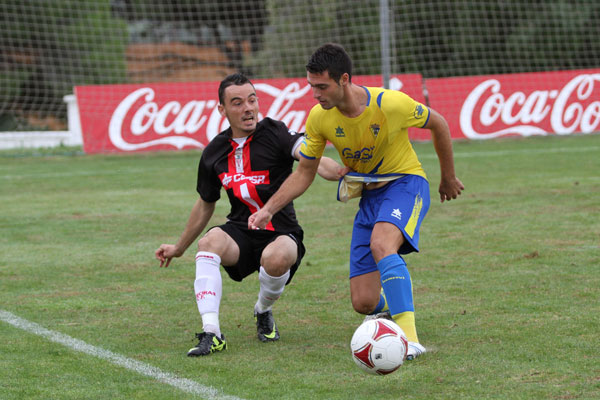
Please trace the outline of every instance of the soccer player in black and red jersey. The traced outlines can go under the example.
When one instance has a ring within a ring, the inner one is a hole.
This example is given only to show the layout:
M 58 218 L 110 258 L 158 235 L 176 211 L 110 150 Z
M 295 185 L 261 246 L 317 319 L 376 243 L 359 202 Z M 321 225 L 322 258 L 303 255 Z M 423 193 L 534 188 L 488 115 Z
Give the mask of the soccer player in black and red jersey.
M 232 280 L 240 281 L 257 271 L 260 284 L 258 299 L 254 307 L 258 338 L 264 342 L 279 340 L 279 333 L 273 317 L 272 307 L 294 275 L 305 252 L 303 244 L 303 232 L 297 221 L 294 208 L 291 202 L 275 214 L 264 230 L 248 230 L 248 218 L 262 207 L 292 172 L 293 162 L 299 159 L 299 148 L 304 135 L 289 131 L 284 123 L 267 118 L 258 121 L 259 114 L 258 97 L 252 84 L 243 74 L 232 74 L 222 81 L 219 88 L 219 112 L 228 119 L 230 127 L 215 137 L 203 151 L 198 168 L 197 189 L 199 195 L 184 230 L 176 244 L 163 244 L 154 252 L 162 267 L 168 267 L 173 257 L 180 257 L 203 231 L 213 214 L 222 186 L 226 191 L 232 208 L 225 224 L 211 228 L 198 242 L 198 252 L 196 256 L 196 278 L 194 284 L 197 306 L 202 318 L 203 332 L 196 334 L 199 343 L 188 351 L 188 356 L 202 356 L 226 349 L 227 343 L 220 329 L 219 309 L 222 292 L 221 264 Z M 318 173 L 327 180 L 338 180 L 339 165 L 334 160 L 323 157 Z

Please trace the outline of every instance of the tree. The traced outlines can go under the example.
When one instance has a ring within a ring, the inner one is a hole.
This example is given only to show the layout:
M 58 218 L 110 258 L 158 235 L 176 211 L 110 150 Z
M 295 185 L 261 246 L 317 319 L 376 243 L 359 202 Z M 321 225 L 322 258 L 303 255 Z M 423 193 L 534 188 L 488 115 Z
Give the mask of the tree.
M 262 44 L 262 36 L 268 21 L 268 13 L 265 0 L 245 0 L 241 5 L 239 0 L 204 1 L 188 0 L 174 0 L 167 2 L 163 0 L 121 0 L 113 3 L 113 9 L 127 20 L 131 22 L 138 20 L 148 20 L 153 22 L 155 26 L 162 23 L 171 23 L 180 24 L 188 30 L 193 32 L 203 27 L 207 27 L 211 30 L 216 46 L 227 56 L 230 62 L 229 67 L 239 70 L 244 70 L 244 43 L 250 43 L 250 51 L 255 52 L 260 51 Z M 199 36 L 193 44 L 202 45 Z
M 127 40 L 126 26 L 122 21 L 111 16 L 109 0 L 83 0 L 76 2 L 64 0 L 47 1 L 43 0 L 16 1 L 10 0 L 4 2 L 3 7 L 12 12 L 2 12 L 0 19 L 0 56 L 3 62 L 0 67 L 0 81 L 5 82 L 8 89 L 0 91 L 0 114 L 34 112 L 44 116 L 50 114 L 65 117 L 66 111 L 62 99 L 64 95 L 72 93 L 74 85 L 124 82 L 126 78 L 125 60 L 124 53 Z

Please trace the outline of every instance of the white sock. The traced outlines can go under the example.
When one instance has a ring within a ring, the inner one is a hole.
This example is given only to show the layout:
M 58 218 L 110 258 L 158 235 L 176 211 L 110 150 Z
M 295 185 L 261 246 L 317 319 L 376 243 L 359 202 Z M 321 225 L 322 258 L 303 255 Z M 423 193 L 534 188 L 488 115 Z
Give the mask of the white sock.
M 263 313 L 269 311 L 276 300 L 280 297 L 284 290 L 285 285 L 290 275 L 289 269 L 286 273 L 279 277 L 273 277 L 267 274 L 264 268 L 261 265 L 259 272 L 259 276 L 260 288 L 257 302 L 254 309 L 259 313 Z
M 213 333 L 219 337 L 221 336 L 218 314 L 222 292 L 222 280 L 220 272 L 220 264 L 221 260 L 219 256 L 213 253 L 200 251 L 196 255 L 196 278 L 194 284 L 195 293 L 197 305 L 202 318 L 203 326 L 203 331 Z
M 213 333 L 220 338 L 221 336 L 218 313 L 214 312 L 207 312 L 202 315 L 203 331 Z

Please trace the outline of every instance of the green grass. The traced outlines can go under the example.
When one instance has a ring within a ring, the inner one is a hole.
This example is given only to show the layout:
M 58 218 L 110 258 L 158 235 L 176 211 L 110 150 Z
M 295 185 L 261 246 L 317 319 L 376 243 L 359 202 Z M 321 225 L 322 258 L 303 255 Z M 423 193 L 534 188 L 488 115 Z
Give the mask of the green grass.
M 158 244 L 174 242 L 183 228 L 194 200 L 198 152 L 85 156 L 77 149 L 0 152 L 0 308 L 44 327 L 243 399 L 600 399 L 600 135 L 570 136 L 455 143 L 456 168 L 467 189 L 459 200 L 441 204 L 436 196 L 440 170 L 431 143 L 415 144 L 431 181 L 432 205 L 421 231 L 421 253 L 406 256 L 413 280 L 419 336 L 430 352 L 391 375 L 379 378 L 362 373 L 350 359 L 349 340 L 362 318 L 351 309 L 347 276 L 349 239 L 357 200 L 344 204 L 335 201 L 336 184 L 318 178 L 305 195 L 294 202 L 306 235 L 307 254 L 299 271 L 274 309 L 282 337 L 278 343 L 262 344 L 256 339 L 252 310 L 259 287 L 255 276 L 237 284 L 225 277 L 220 323 L 230 346 L 228 351 L 196 360 L 184 356 L 201 324 L 193 297 L 194 248 L 162 270 L 152 255 Z M 190 399 L 198 397 L 106 361 L 78 352 L 0 321 L 0 399 Z M 218 203 L 214 224 L 223 222 L 229 208 L 224 199 Z

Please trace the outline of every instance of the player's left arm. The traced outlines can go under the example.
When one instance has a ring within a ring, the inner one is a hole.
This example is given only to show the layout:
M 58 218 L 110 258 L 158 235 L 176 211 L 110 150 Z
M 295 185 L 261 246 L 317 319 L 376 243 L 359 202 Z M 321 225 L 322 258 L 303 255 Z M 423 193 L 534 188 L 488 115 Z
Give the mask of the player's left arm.
M 461 191 L 465 189 L 463 183 L 456 177 L 454 163 L 452 143 L 449 127 L 444 117 L 433 109 L 429 108 L 429 118 L 427 123 L 423 128 L 431 130 L 434 147 L 439 160 L 441 173 L 441 181 L 439 187 L 439 192 L 441 201 L 456 199 L 461 193 Z

